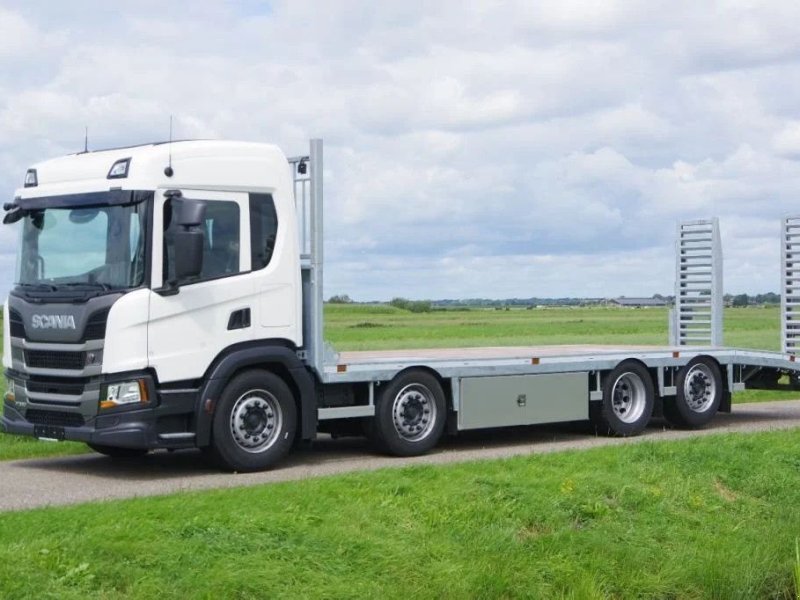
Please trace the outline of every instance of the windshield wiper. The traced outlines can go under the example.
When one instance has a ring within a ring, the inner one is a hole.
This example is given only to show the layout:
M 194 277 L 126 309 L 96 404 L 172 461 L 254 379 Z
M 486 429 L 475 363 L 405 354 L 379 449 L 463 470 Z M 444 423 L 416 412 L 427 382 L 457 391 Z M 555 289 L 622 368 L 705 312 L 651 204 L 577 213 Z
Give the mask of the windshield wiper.
M 53 291 L 57 291 L 57 287 L 55 285 L 46 283 L 17 283 L 16 286 L 31 289 L 35 289 Z
M 59 287 L 76 287 L 74 288 L 82 287 L 90 289 L 100 289 L 104 291 L 108 291 L 112 290 L 112 286 L 108 284 L 100 282 L 68 282 L 59 284 L 58 283 Z

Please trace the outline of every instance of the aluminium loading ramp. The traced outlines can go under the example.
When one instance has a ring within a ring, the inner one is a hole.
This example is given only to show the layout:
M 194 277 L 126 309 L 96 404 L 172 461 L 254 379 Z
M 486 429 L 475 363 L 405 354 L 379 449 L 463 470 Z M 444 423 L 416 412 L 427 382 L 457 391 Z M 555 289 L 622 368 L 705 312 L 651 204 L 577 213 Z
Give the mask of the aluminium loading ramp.
M 781 243 L 781 345 L 783 352 L 792 355 L 796 355 L 800 341 L 800 216 L 791 216 L 783 219 L 782 224 Z
M 723 346 L 723 294 L 722 253 L 718 219 L 681 222 L 678 226 L 676 240 L 675 304 L 670 323 L 670 342 L 676 346 L 696 345 Z

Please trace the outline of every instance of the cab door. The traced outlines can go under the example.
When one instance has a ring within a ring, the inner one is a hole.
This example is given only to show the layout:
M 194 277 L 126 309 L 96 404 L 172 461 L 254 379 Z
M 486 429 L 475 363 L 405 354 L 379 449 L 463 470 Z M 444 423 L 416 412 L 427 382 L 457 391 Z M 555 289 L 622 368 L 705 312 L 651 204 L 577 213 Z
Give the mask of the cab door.
M 250 227 L 248 195 L 244 193 L 181 189 L 182 197 L 202 201 L 206 204 L 204 220 L 201 226 L 204 234 L 203 267 L 200 276 L 184 282 L 175 281 L 173 234 L 177 226 L 172 217 L 173 198 L 165 196 L 165 190 L 156 193 L 154 204 L 151 283 L 152 287 L 148 333 L 148 362 L 156 371 L 161 382 L 182 381 L 200 378 L 213 360 L 225 347 L 254 338 L 252 319 L 257 300 L 253 278 L 247 276 L 251 269 L 251 255 L 249 251 Z

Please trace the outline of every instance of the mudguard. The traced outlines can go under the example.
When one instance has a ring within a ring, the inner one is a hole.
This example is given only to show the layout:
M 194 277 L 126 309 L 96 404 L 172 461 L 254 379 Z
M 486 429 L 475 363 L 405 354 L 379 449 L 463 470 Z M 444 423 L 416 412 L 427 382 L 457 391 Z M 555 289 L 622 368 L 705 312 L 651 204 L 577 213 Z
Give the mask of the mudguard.
M 227 383 L 237 372 L 249 368 L 263 368 L 274 372 L 285 379 L 297 396 L 299 412 L 299 432 L 301 440 L 309 440 L 315 437 L 317 425 L 317 392 L 316 379 L 304 363 L 298 358 L 295 350 L 278 342 L 247 342 L 226 348 L 210 366 L 199 394 L 195 413 L 196 417 L 196 443 L 198 447 L 205 447 L 210 443 L 211 427 L 214 412 L 219 396 Z

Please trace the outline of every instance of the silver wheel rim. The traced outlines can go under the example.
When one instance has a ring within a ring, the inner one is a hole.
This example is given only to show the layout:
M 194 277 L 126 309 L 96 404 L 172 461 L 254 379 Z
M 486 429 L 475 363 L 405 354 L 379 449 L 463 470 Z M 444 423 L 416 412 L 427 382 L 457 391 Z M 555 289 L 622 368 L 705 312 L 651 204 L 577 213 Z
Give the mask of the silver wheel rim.
M 690 410 L 696 413 L 701 413 L 709 410 L 713 403 L 716 396 L 716 384 L 715 379 L 711 370 L 707 365 L 701 363 L 693 366 L 689 369 L 684 379 L 683 392 L 686 404 Z
M 626 372 L 617 377 L 612 388 L 612 408 L 614 413 L 619 420 L 628 424 L 637 422 L 642 416 L 645 410 L 647 402 L 647 394 L 644 382 L 638 374 L 631 372 Z
M 280 405 L 275 396 L 266 390 L 254 389 L 246 392 L 237 399 L 230 414 L 230 427 L 233 439 L 237 446 L 246 452 L 255 453 L 263 452 L 270 448 L 277 440 L 283 424 L 283 417 Z
M 430 435 L 437 418 L 437 410 L 433 394 L 425 385 L 414 383 L 402 388 L 395 397 L 392 406 L 392 416 L 395 429 L 404 440 L 412 442 L 418 442 Z

